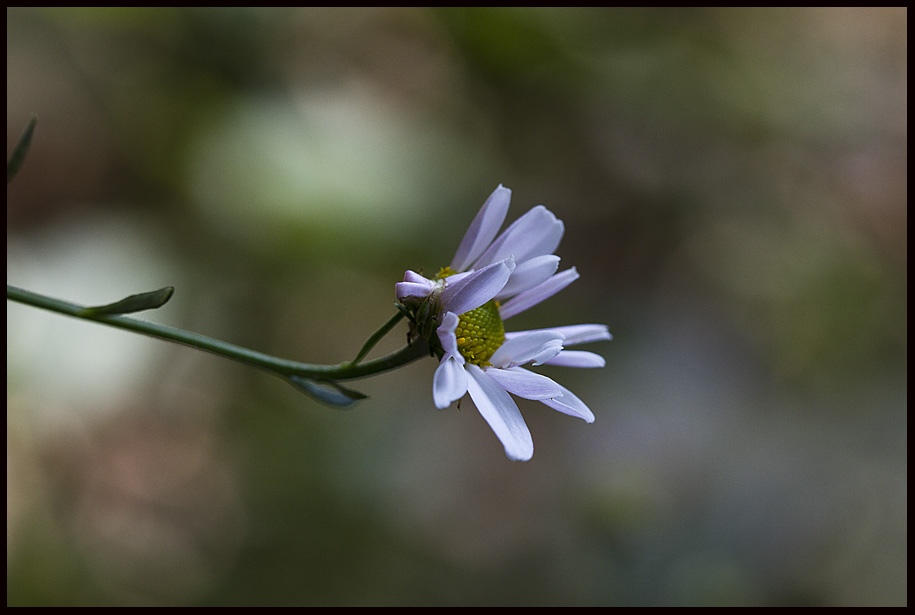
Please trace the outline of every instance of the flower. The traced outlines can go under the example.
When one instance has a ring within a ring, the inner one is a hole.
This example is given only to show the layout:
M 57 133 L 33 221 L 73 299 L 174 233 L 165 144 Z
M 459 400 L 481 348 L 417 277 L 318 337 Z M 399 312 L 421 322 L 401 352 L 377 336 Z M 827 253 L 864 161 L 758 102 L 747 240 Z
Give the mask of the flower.
M 512 396 L 539 401 L 560 412 L 594 422 L 594 414 L 579 398 L 551 379 L 522 366 L 547 364 L 574 367 L 604 367 L 604 358 L 591 352 L 566 350 L 564 346 L 612 339 L 605 325 L 594 324 L 578 325 L 505 333 L 503 321 L 549 298 L 580 277 L 574 267 L 558 273 L 559 257 L 553 254 L 564 233 L 563 223 L 541 204 L 531 209 L 497 236 L 509 208 L 511 191 L 500 184 L 489 197 L 469 227 L 450 264 L 431 279 L 409 270 L 395 288 L 396 296 L 410 315 L 417 332 L 441 359 L 433 380 L 433 401 L 440 410 L 467 394 L 504 446 L 507 457 L 524 462 L 533 456 L 532 437 Z

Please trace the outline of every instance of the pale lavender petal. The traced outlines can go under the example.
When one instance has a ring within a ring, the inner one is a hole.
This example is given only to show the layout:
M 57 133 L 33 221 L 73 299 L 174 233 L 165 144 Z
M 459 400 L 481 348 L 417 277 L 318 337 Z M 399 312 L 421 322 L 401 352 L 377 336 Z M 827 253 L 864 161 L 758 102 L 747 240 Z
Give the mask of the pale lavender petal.
M 541 400 L 541 402 L 553 409 L 568 415 L 581 418 L 588 423 L 594 422 L 595 418 L 591 410 L 577 397 L 567 389 L 559 386 L 563 393 L 561 397 L 557 398 Z
M 404 301 L 410 299 L 423 299 L 431 293 L 432 287 L 426 285 L 403 282 L 395 283 L 395 295 L 399 301 Z
M 539 400 L 554 398 L 562 395 L 561 387 L 556 383 L 547 377 L 519 367 L 509 369 L 487 368 L 483 371 L 494 380 L 503 388 L 510 393 L 526 399 Z
M 433 379 L 433 399 L 437 408 L 442 409 L 448 407 L 452 402 L 462 398 L 467 391 L 467 375 L 465 369 L 454 356 L 446 355 L 436 370 Z
M 562 336 L 549 332 L 536 332 L 516 337 L 502 344 L 490 358 L 492 365 L 496 367 L 507 368 L 532 362 L 539 364 L 552 358 L 562 350 Z
M 431 285 L 432 281 L 418 273 L 411 270 L 406 270 L 404 277 L 404 282 L 413 283 L 425 283 Z
M 510 339 L 515 336 L 534 331 L 547 331 L 559 333 L 565 337 L 564 346 L 569 346 L 605 340 L 612 340 L 613 336 L 609 333 L 606 325 L 598 324 L 585 324 L 583 325 L 574 325 L 515 332 L 506 332 L 506 339 Z
M 579 277 L 577 270 L 573 267 L 550 277 L 539 285 L 521 293 L 503 304 L 500 308 L 500 314 L 503 320 L 522 312 L 559 292 Z
M 395 283 L 395 295 L 399 301 L 404 301 L 408 299 L 421 299 L 427 297 L 431 291 L 431 287 L 422 285 L 403 282 Z
M 455 357 L 462 366 L 465 360 L 458 350 L 455 331 L 459 322 L 459 317 L 452 312 L 447 312 L 444 317 L 441 324 L 436 331 L 446 356 L 450 355 Z
M 466 232 L 457 250 L 451 263 L 451 268 L 455 271 L 465 271 L 480 256 L 493 240 L 504 222 L 510 204 L 511 190 L 500 184 L 488 198 Z
M 465 276 L 456 283 L 447 283 L 448 278 L 446 278 L 446 286 L 442 293 L 441 310 L 449 311 L 459 315 L 481 306 L 491 300 L 505 285 L 515 267 L 513 258 L 508 258 L 503 261 L 473 272 Z
M 503 445 L 507 456 L 513 460 L 528 461 L 533 456 L 533 444 L 531 435 L 516 404 L 502 387 L 475 365 L 468 364 L 465 369 L 470 376 L 467 380 L 467 389 L 476 407 Z
M 544 362 L 544 364 L 559 366 L 581 368 L 597 368 L 605 366 L 605 360 L 601 355 L 586 351 L 562 350 L 558 355 Z
M 544 345 L 540 352 L 531 358 L 530 361 L 533 365 L 537 366 L 542 364 L 556 356 L 562 349 L 562 344 L 561 340 L 556 340 L 552 342 Z
M 561 240 L 564 230 L 563 224 L 555 215 L 542 205 L 538 205 L 527 212 L 506 229 L 483 254 L 474 266 L 478 267 L 499 261 L 513 255 L 519 263 L 534 257 L 553 253 Z
M 459 281 L 472 274 L 474 271 L 469 271 L 467 272 L 463 272 L 454 274 L 446 278 L 448 283 L 454 285 Z
M 404 281 L 395 284 L 395 294 L 398 300 L 402 301 L 408 298 L 426 298 L 433 290 L 434 282 L 410 270 L 406 270 L 404 277 Z
M 497 294 L 496 299 L 500 300 L 511 297 L 540 284 L 552 276 L 557 270 L 560 258 L 551 254 L 535 257 L 523 262 L 519 262 L 504 288 Z

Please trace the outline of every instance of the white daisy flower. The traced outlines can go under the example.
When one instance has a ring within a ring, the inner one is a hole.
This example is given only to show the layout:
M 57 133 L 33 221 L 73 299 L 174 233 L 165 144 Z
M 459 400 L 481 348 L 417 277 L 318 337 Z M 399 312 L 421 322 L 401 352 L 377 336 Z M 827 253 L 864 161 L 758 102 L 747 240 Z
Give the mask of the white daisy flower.
M 547 364 L 574 367 L 604 367 L 604 358 L 590 352 L 564 350 L 569 345 L 612 339 L 605 325 L 594 324 L 569 326 L 506 333 L 502 322 L 554 295 L 579 277 L 574 267 L 556 274 L 560 258 L 553 254 L 564 233 L 563 223 L 541 204 L 530 210 L 497 236 L 507 214 L 511 191 L 500 185 L 489 197 L 467 231 L 451 263 L 431 280 L 412 271 L 405 272 L 404 281 L 395 285 L 396 296 L 411 314 L 417 334 L 427 340 L 440 359 L 433 381 L 433 400 L 441 410 L 469 393 L 474 404 L 500 440 L 509 459 L 525 461 L 533 457 L 532 437 L 511 395 L 539 401 L 555 410 L 593 422 L 594 414 L 579 398 L 552 380 L 521 366 Z

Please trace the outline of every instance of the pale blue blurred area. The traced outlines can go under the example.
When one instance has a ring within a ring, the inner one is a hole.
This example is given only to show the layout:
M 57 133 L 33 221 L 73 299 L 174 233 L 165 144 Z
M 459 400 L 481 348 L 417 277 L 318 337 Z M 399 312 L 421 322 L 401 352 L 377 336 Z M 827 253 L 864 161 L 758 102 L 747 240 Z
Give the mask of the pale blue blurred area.
M 598 419 L 591 426 L 528 401 L 520 403 L 536 444 L 532 461 L 513 464 L 470 402 L 439 412 L 431 402 L 432 359 L 353 384 L 371 397 L 346 412 L 321 406 L 271 376 L 194 350 L 8 303 L 8 605 L 639 605 L 903 605 L 907 603 L 907 9 L 8 9 L 8 153 L 33 112 L 40 116 L 30 155 L 8 190 L 8 283 L 96 305 L 169 284 L 177 288 L 168 306 L 142 316 L 287 358 L 329 364 L 352 358 L 366 338 L 393 314 L 393 286 L 408 268 L 432 273 L 447 264 L 479 206 L 500 182 L 514 190 L 509 222 L 541 202 L 565 222 L 561 267 L 576 266 L 582 278 L 554 298 L 506 322 L 510 330 L 592 322 L 607 324 L 616 339 L 584 347 L 607 358 L 603 370 L 542 369 L 589 404 Z M 381 342 L 379 354 L 403 345 L 404 325 Z

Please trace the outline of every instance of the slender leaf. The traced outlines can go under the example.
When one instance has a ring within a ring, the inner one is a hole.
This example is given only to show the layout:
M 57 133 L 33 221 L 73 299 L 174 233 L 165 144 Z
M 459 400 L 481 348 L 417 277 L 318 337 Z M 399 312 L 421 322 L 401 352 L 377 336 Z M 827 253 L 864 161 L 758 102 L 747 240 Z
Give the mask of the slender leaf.
M 82 316 L 88 316 L 122 314 L 132 313 L 161 307 L 171 298 L 174 292 L 174 287 L 169 286 L 153 291 L 131 295 L 114 303 L 100 306 L 87 307 L 82 310 Z
M 341 407 L 347 407 L 368 396 L 360 392 L 348 389 L 334 382 L 328 381 L 319 382 L 314 380 L 298 376 L 289 376 L 288 380 L 294 387 L 320 402 L 330 405 Z
M 24 161 L 27 154 L 37 121 L 37 115 L 33 114 L 28 123 L 22 135 L 16 145 L 11 156 L 8 160 L 7 171 L 7 183 L 9 184 L 20 168 Z

